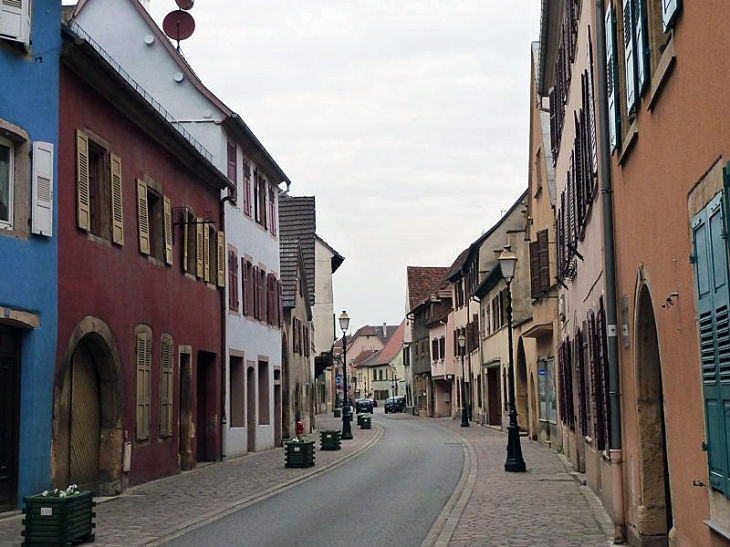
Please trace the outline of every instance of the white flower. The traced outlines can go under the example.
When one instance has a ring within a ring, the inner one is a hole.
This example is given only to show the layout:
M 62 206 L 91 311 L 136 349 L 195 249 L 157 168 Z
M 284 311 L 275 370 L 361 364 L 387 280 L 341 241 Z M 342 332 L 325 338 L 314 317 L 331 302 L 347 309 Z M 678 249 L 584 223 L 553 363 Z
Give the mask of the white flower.
M 65 491 L 62 491 L 59 493 L 59 497 L 64 498 L 67 496 L 67 495 Z
M 48 490 L 44 490 L 46 491 L 43 491 L 42 496 L 48 496 L 49 493 Z

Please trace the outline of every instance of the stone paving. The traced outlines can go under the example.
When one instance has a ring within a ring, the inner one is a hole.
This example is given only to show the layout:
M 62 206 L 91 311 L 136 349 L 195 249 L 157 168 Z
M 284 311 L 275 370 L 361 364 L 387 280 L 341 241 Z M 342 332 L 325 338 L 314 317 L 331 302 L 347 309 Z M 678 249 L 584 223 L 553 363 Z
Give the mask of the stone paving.
M 532 546 L 589 547 L 610 545 L 611 523 L 594 495 L 570 473 L 559 456 L 546 447 L 522 438 L 522 448 L 528 471 L 521 474 L 505 473 L 503 467 L 506 454 L 506 434 L 486 427 L 460 428 L 460 420 L 419 418 L 398 414 L 400 420 L 429 420 L 452 431 L 463 443 L 467 465 L 459 486 L 424 542 L 424 546 L 476 546 L 513 547 Z M 315 466 L 305 469 L 284 468 L 284 450 L 279 448 L 203 466 L 195 470 L 128 489 L 123 495 L 99 500 L 96 509 L 96 546 L 112 547 L 159 544 L 316 475 L 351 458 L 378 441 L 383 432 L 375 421 L 373 429 L 360 429 L 353 423 L 354 440 L 343 442 L 340 451 L 319 451 L 319 432 L 307 437 L 317 441 Z M 0 546 L 7 547 L 21 546 L 22 515 L 0 516 Z M 330 414 L 316 416 L 319 429 L 340 429 L 341 421 Z

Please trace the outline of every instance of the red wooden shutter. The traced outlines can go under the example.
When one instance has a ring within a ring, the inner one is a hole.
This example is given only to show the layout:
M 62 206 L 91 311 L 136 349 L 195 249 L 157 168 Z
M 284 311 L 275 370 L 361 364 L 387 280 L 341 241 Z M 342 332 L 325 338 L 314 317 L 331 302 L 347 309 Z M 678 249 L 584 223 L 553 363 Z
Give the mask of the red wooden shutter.
M 540 294 L 540 269 L 538 240 L 529 243 L 530 270 L 531 288 L 531 298 L 538 298 Z

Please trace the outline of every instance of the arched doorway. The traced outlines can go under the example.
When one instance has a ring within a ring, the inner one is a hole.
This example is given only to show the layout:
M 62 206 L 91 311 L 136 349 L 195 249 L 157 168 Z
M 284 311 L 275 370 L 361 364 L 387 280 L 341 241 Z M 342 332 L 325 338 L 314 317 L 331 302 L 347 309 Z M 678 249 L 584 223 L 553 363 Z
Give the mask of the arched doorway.
M 70 484 L 78 484 L 81 488 L 94 491 L 98 495 L 115 495 L 123 491 L 123 459 L 124 431 L 122 421 L 123 387 L 119 356 L 108 326 L 97 318 L 87 317 L 79 323 L 69 340 L 65 356 L 61 364 L 54 395 L 54 469 L 52 480 L 55 487 L 64 488 Z
M 649 542 L 653 545 L 667 545 L 668 532 L 672 527 L 672 508 L 666 442 L 666 425 L 664 411 L 661 364 L 656 325 L 651 296 L 646 285 L 641 285 L 639 292 L 636 319 L 636 360 L 637 408 L 640 458 L 640 498 L 638 502 L 637 532 L 639 537 L 639 545 Z

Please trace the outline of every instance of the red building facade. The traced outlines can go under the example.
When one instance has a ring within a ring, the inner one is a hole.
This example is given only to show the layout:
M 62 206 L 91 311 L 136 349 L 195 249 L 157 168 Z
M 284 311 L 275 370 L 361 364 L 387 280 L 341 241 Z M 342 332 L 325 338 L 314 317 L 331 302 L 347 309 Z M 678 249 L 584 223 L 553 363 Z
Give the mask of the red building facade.
M 91 44 L 67 40 L 62 57 L 60 92 L 58 216 L 59 248 L 59 317 L 53 429 L 53 483 L 60 488 L 72 483 L 88 486 L 101 494 L 117 494 L 126 487 L 194 467 L 197 462 L 220 459 L 222 411 L 221 355 L 223 336 L 224 235 L 220 191 L 228 185 L 223 174 L 213 167 L 205 150 L 172 126 L 160 111 L 147 102 Z

